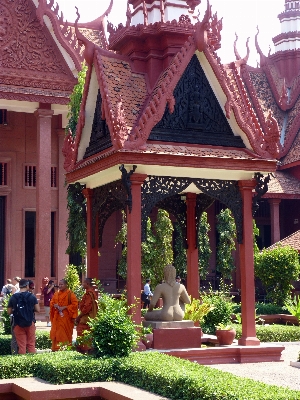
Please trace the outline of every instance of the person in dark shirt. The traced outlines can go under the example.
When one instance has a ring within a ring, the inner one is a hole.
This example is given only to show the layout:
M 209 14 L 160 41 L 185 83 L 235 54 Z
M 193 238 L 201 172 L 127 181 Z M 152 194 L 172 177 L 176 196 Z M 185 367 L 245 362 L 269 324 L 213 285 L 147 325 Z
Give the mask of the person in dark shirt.
M 47 326 L 50 326 L 51 328 L 50 315 L 50 302 L 55 292 L 54 283 L 54 281 L 53 280 L 49 280 L 48 284 L 44 287 L 42 293 L 44 297 L 44 302 L 45 316 L 47 324 Z

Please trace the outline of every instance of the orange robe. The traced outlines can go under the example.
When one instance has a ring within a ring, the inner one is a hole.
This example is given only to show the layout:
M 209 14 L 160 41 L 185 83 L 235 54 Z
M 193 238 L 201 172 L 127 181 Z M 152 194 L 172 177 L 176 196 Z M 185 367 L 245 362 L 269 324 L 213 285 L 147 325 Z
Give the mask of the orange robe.
M 78 301 L 74 293 L 68 289 L 64 291 L 59 291 L 54 294 L 52 299 L 50 303 L 50 314 L 51 326 L 50 337 L 52 341 L 52 350 L 55 351 L 59 350 L 59 343 L 70 344 L 72 343 L 72 338 L 74 326 L 74 320 L 78 314 Z M 54 304 L 58 304 L 60 307 L 64 306 L 68 307 L 62 311 L 63 317 L 60 315 L 58 310 L 54 308 Z
M 88 325 L 86 320 L 87 320 L 86 316 L 88 316 L 92 310 L 93 308 L 93 303 L 97 310 L 97 304 L 96 300 L 97 296 L 93 290 L 92 289 L 88 289 L 81 299 L 79 306 L 80 314 L 81 316 L 85 316 L 85 318 L 81 318 L 77 326 L 77 337 L 82 336 L 84 330 L 89 330 L 90 326 Z M 91 349 L 91 344 L 85 343 L 87 344 L 81 344 L 77 346 L 77 347 L 79 351 L 86 351 Z

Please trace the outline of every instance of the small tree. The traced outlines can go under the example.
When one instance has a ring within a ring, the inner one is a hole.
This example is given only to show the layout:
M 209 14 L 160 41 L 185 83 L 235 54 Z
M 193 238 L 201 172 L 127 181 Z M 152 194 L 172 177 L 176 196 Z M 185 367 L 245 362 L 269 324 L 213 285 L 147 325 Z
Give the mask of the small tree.
M 203 212 L 201 216 L 199 227 L 198 235 L 199 255 L 199 260 L 198 265 L 200 277 L 203 279 L 205 279 L 209 271 L 209 262 L 210 256 L 212 252 L 210 247 L 210 243 L 208 233 L 210 229 L 210 226 L 207 221 L 207 213 Z
M 67 281 L 68 288 L 73 291 L 79 301 L 81 299 L 84 293 L 84 289 L 82 288 L 80 280 L 78 271 L 76 266 L 72 264 L 70 264 L 66 266 L 65 275 L 64 279 Z
M 256 256 L 255 263 L 255 275 L 262 281 L 267 293 L 267 299 L 282 307 L 290 296 L 290 292 L 292 288 L 291 281 L 293 280 L 297 280 L 300 272 L 298 253 L 296 250 L 289 246 L 278 246 L 270 250 L 264 249 Z
M 217 217 L 217 230 L 219 234 L 219 243 L 217 249 L 217 270 L 223 274 L 223 278 L 232 279 L 232 272 L 235 268 L 234 261 L 232 253 L 235 249 L 236 228 L 234 220 L 229 209 L 222 210 Z

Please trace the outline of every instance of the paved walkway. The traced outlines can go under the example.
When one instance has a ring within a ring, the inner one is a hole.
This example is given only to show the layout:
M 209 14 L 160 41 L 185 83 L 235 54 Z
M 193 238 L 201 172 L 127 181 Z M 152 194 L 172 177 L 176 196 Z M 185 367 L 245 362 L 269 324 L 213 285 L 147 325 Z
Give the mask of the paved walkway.
M 245 364 L 219 364 L 209 366 L 212 368 L 232 373 L 237 376 L 250 378 L 259 381 L 269 384 L 285 387 L 300 391 L 300 369 L 289 365 L 291 361 L 296 362 L 300 351 L 300 342 L 285 342 L 280 344 L 285 345 L 285 349 L 282 354 L 283 361 L 281 362 L 243 363 Z M 300 398 L 300 392 L 299 394 L 299 400 Z

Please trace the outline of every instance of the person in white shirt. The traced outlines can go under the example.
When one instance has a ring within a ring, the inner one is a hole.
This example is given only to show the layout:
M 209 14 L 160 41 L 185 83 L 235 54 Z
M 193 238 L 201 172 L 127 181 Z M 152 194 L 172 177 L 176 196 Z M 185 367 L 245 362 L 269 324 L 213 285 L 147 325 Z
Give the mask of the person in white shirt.
M 20 277 L 14 277 L 13 280 L 15 284 L 16 291 L 15 291 L 16 293 L 20 291 L 19 284 L 19 283 L 21 279 Z
M 142 299 L 143 303 L 143 307 L 144 309 L 149 307 L 150 301 L 150 297 L 154 296 L 153 295 L 153 293 L 151 291 L 150 285 L 151 281 L 150 279 L 146 279 L 146 284 L 144 286 L 144 298 Z

